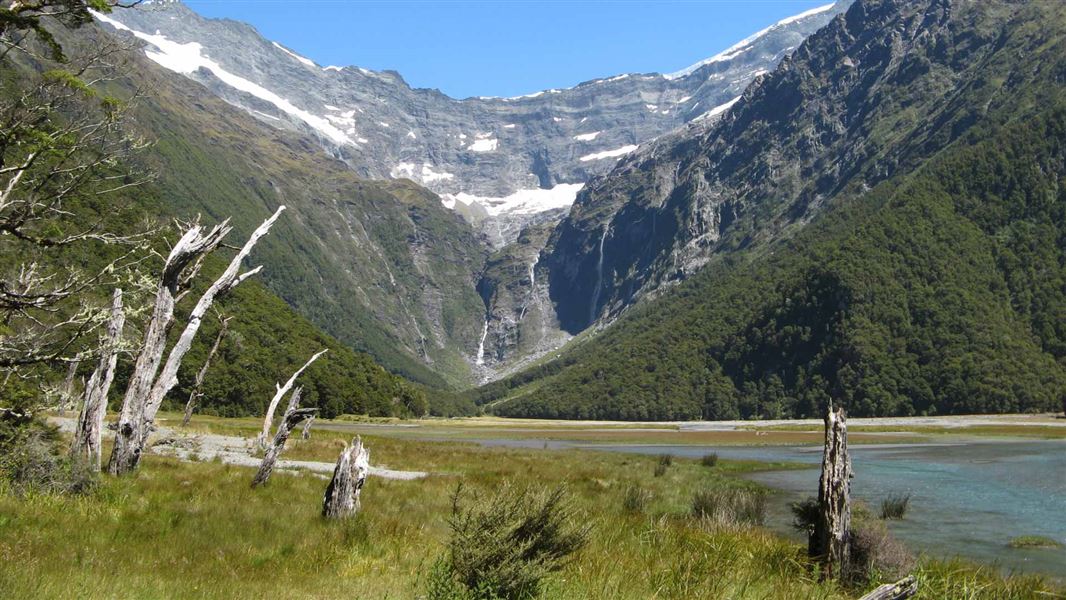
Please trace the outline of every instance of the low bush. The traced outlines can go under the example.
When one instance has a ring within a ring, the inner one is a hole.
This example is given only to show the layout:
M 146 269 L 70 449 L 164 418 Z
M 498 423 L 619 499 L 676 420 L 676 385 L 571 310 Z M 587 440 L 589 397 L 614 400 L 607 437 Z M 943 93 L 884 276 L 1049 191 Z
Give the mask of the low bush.
M 706 467 L 715 467 L 718 462 L 718 457 L 717 453 L 711 453 L 703 456 L 700 461 L 700 464 Z
M 915 566 L 915 558 L 904 545 L 892 536 L 883 522 L 871 519 L 853 523 L 851 531 L 851 564 L 848 579 L 858 583 L 874 579 L 886 580 L 897 580 L 911 571 Z
M 720 525 L 728 526 L 759 525 L 764 522 L 766 509 L 766 497 L 764 493 L 754 490 L 734 488 L 704 490 L 698 491 L 694 496 L 692 502 L 692 514 L 698 519 Z
M 818 502 L 816 497 L 810 496 L 803 500 L 791 503 L 790 508 L 793 515 L 792 527 L 798 531 L 809 535 L 813 533 L 818 517 Z
M 908 509 L 910 498 L 910 494 L 894 494 L 881 501 L 881 519 L 903 519 Z
M 61 444 L 57 428 L 35 420 L 28 422 L 13 423 L 0 421 L 0 476 L 14 493 L 21 495 L 31 493 L 58 494 L 84 494 L 94 489 L 97 483 L 97 476 L 83 460 L 71 459 L 67 454 L 67 449 Z
M 548 574 L 562 567 L 568 557 L 586 544 L 590 528 L 582 525 L 562 487 L 547 493 L 507 486 L 491 498 L 463 498 L 461 485 L 453 496 L 452 516 L 449 521 L 452 531 L 447 555 L 436 564 L 428 580 L 428 597 L 436 600 L 456 598 L 489 599 L 516 599 L 536 596 L 543 580 Z

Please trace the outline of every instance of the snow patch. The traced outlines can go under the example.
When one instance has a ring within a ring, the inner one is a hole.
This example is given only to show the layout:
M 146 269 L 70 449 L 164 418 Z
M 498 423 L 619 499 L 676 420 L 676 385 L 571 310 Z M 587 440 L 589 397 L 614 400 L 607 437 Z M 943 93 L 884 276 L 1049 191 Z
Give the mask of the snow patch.
M 637 149 L 638 145 L 627 145 L 620 148 L 586 155 L 579 158 L 580 161 L 585 162 L 609 158 L 612 158 L 625 155 Z
M 469 147 L 470 151 L 481 152 L 488 152 L 497 150 L 498 146 L 498 140 L 495 138 L 482 138 L 479 136 Z
M 114 19 L 95 11 L 89 11 L 98 20 L 109 25 L 118 30 L 127 32 L 155 47 L 158 51 L 145 50 L 147 58 L 167 69 L 185 75 L 190 75 L 202 68 L 210 71 L 218 79 L 236 89 L 249 94 L 272 104 L 282 111 L 301 120 L 336 143 L 342 144 L 352 142 L 341 130 L 331 124 L 328 120 L 300 109 L 284 98 L 257 84 L 227 71 L 216 62 L 202 55 L 202 47 L 199 43 L 191 42 L 183 44 L 172 41 L 161 35 L 148 34 L 134 30 Z
M 280 50 L 291 57 L 304 64 L 308 66 L 315 67 L 316 65 L 313 61 L 297 54 L 293 52 L 281 45 L 276 42 L 272 42 L 273 46 Z
M 504 214 L 520 214 L 524 215 L 533 214 L 557 208 L 564 208 L 572 205 L 577 194 L 582 188 L 584 184 L 559 184 L 549 189 L 538 188 L 519 190 L 505 197 L 490 197 L 478 196 L 462 192 L 455 194 L 445 194 L 441 196 L 443 204 L 449 208 L 454 208 L 458 201 L 465 205 L 478 204 L 483 207 L 490 216 L 496 216 Z
M 603 132 L 597 131 L 595 132 L 581 134 L 573 136 L 573 140 L 584 141 L 591 141 L 595 139 L 599 135 Z

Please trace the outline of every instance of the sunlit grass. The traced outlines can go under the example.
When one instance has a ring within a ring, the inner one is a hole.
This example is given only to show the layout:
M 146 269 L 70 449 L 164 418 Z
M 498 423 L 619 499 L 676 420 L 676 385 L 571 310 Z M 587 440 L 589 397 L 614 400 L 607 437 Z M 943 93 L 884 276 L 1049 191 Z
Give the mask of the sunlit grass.
M 471 491 L 490 493 L 506 483 L 547 488 L 565 484 L 592 531 L 589 543 L 563 570 L 549 577 L 542 598 L 691 598 L 855 598 L 858 592 L 819 582 L 800 545 L 755 526 L 720 527 L 692 517 L 692 500 L 697 491 L 753 487 L 735 475 L 760 468 L 759 463 L 723 461 L 710 470 L 696 459 L 675 458 L 662 477 L 651 477 L 660 457 L 571 450 L 555 451 L 484 448 L 472 443 L 436 443 L 366 435 L 374 464 L 431 472 L 425 480 L 393 481 L 372 478 L 363 490 L 363 513 L 350 523 L 323 522 L 318 513 L 326 481 L 313 474 L 276 473 L 266 488 L 250 489 L 253 469 L 148 456 L 136 478 L 105 478 L 97 493 L 86 497 L 39 496 L 24 499 L 0 492 L 0 598 L 118 597 L 123 598 L 259 598 L 268 596 L 302 598 L 414 598 L 422 592 L 429 570 L 446 546 L 451 495 L 460 480 Z M 965 563 L 923 565 L 923 598 L 1047 598 L 1037 593 L 1050 588 L 1038 578 L 1003 579 L 992 569 L 977 569 Z M 284 457 L 334 461 L 348 432 L 315 431 L 310 441 L 295 440 Z M 228 432 L 255 432 L 255 421 L 208 420 L 195 425 Z M 643 491 L 639 511 L 626 501 L 636 485 Z

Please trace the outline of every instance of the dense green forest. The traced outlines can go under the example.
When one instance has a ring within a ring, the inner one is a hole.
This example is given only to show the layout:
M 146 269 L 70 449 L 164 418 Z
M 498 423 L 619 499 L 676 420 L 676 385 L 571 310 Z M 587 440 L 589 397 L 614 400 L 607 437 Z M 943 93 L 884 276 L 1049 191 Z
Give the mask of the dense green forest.
M 893 179 L 867 193 L 854 189 L 843 192 L 831 211 L 790 238 L 754 252 L 723 257 L 666 297 L 645 305 L 564 358 L 474 392 L 473 397 L 501 415 L 562 418 L 668 419 L 816 416 L 829 397 L 845 404 L 855 415 L 897 415 L 1057 410 L 1066 388 L 1066 107 L 1061 103 L 1034 116 L 973 131 L 915 173 Z

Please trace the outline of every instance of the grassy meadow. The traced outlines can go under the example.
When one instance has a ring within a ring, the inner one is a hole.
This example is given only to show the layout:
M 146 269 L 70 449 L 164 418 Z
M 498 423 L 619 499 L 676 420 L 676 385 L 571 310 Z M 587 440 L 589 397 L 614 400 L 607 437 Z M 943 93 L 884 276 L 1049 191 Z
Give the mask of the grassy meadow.
M 0 598 L 418 598 L 425 594 L 428 573 L 447 547 L 452 496 L 461 481 L 467 493 L 489 495 L 506 484 L 551 488 L 564 485 L 591 532 L 588 544 L 549 579 L 541 591 L 542 598 L 692 598 L 821 599 L 856 598 L 862 591 L 819 582 L 805 556 L 805 547 L 756 526 L 716 526 L 692 517 L 692 498 L 699 492 L 754 488 L 740 474 L 772 466 L 721 460 L 712 465 L 674 457 L 659 477 L 653 475 L 663 458 L 576 450 L 557 451 L 486 448 L 467 442 L 430 442 L 365 434 L 373 464 L 397 469 L 429 471 L 430 477 L 409 482 L 370 478 L 362 493 L 363 511 L 350 522 L 326 522 L 318 516 L 326 481 L 317 474 L 277 472 L 265 488 L 251 490 L 252 469 L 207 462 L 186 462 L 148 455 L 137 476 L 119 479 L 104 476 L 95 492 L 78 497 L 0 493 Z M 922 560 L 918 567 L 922 599 L 1063 598 L 1056 585 L 1038 577 L 1002 577 L 995 568 Z M 333 462 L 348 433 L 317 430 L 309 441 L 293 439 L 283 457 Z M 253 435 L 254 420 L 194 419 L 194 428 L 229 434 Z M 634 485 L 642 488 L 641 502 L 632 501 Z

